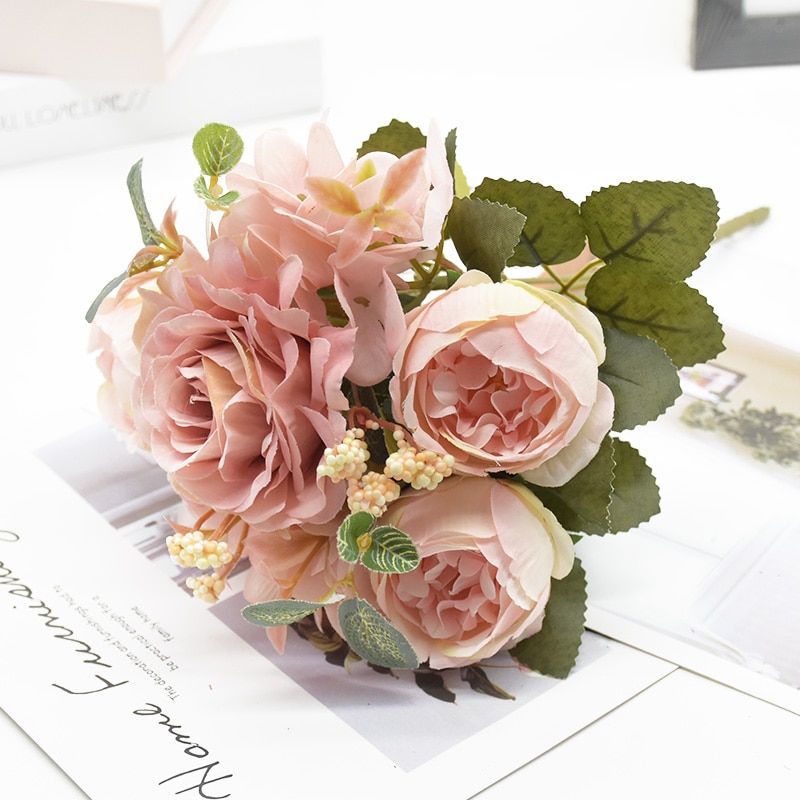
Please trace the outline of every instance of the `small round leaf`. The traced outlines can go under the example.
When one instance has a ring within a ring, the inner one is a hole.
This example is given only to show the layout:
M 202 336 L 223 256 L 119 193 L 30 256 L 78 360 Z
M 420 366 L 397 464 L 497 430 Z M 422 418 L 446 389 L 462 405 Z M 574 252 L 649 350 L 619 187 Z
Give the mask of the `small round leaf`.
M 240 160 L 243 154 L 244 147 L 242 139 L 234 128 L 218 123 L 208 123 L 195 134 L 192 145 L 193 152 L 199 164 L 203 174 L 210 176 L 220 176 L 230 171 Z
M 337 547 L 340 557 L 349 563 L 357 563 L 360 554 L 359 538 L 370 531 L 374 523 L 375 519 L 373 515 L 366 511 L 357 511 L 347 516 L 339 528 L 337 535 Z
M 371 534 L 372 544 L 361 556 L 362 565 L 371 570 L 384 573 L 403 573 L 408 572 L 416 568 L 421 560 L 416 547 L 409 536 L 396 528 L 389 526 L 379 526 Z

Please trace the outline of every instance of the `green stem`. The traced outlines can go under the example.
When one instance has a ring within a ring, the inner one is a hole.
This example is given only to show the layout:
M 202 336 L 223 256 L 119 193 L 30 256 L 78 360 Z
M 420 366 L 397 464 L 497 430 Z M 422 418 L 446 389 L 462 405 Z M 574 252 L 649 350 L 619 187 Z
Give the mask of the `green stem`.
M 562 285 L 563 290 L 566 291 L 570 289 L 573 285 L 589 272 L 604 265 L 603 261 L 599 259 L 596 259 L 588 264 L 577 273 L 568 281 Z
M 714 242 L 716 242 L 733 235 L 743 229 L 751 226 L 760 224 L 766 220 L 770 213 L 769 207 L 760 207 L 738 216 L 719 225 L 715 234 Z

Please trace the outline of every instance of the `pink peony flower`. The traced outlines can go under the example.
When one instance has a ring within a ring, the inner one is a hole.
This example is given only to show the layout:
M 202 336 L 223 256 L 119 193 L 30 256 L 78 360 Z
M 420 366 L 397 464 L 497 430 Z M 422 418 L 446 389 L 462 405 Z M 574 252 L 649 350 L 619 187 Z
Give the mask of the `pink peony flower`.
M 444 220 L 452 202 L 452 181 L 442 139 L 434 129 L 429 133 L 428 146 L 399 158 L 387 153 L 374 152 L 344 164 L 326 125 L 318 123 L 312 127 L 306 152 L 282 131 L 269 131 L 258 140 L 254 167 L 240 166 L 226 178 L 229 187 L 240 192 L 242 198 L 220 224 L 220 234 L 237 238 L 250 231 L 285 257 L 298 254 L 305 266 L 297 302 L 305 308 L 303 296 L 313 303 L 318 290 L 332 288 L 349 324 L 357 329 L 354 358 L 347 377 L 361 385 L 374 385 L 389 374 L 392 356 L 404 332 L 404 315 L 395 287 L 402 284 L 398 276 L 409 268 L 411 259 L 425 259 L 440 241 Z
M 323 601 L 347 575 L 351 566 L 339 558 L 336 539 L 337 529 L 342 520 L 338 519 L 325 525 L 310 525 L 294 526 L 284 530 L 265 532 L 251 532 L 246 540 L 244 554 L 252 564 L 245 582 L 244 594 L 249 604 L 288 598 L 318 602 Z M 286 625 L 266 628 L 267 636 L 279 653 L 284 651 L 287 632 Z
M 133 415 L 139 435 L 182 496 L 191 503 L 238 515 L 255 529 L 277 530 L 299 523 L 330 521 L 339 511 L 344 499 L 344 487 L 316 477 L 316 468 L 324 448 L 340 439 L 346 426 L 341 412 L 348 407 L 340 385 L 352 359 L 353 331 L 320 325 L 305 311 L 290 305 L 303 265 L 294 256 L 264 276 L 256 274 L 231 240 L 219 239 L 211 244 L 208 261 L 190 248 L 158 276 L 158 292 L 146 292 L 134 337 L 141 350 L 141 376 L 135 383 Z
M 409 315 L 407 334 L 395 357 L 390 388 L 395 419 L 409 428 L 418 446 L 454 456 L 456 473 L 478 475 L 497 472 L 519 473 L 539 485 L 562 485 L 594 457 L 613 420 L 613 396 L 598 378 L 598 366 L 605 356 L 601 325 L 586 308 L 559 295 L 513 281 L 494 283 L 481 272 L 469 272 L 432 302 Z
M 569 535 L 532 492 L 520 485 L 493 478 L 455 477 L 446 479 L 435 491 L 411 491 L 392 504 L 380 521 L 404 530 L 414 541 L 422 559 L 419 567 L 410 573 L 389 575 L 358 569 L 355 584 L 360 595 L 375 605 L 409 640 L 421 661 L 436 669 L 463 666 L 491 656 L 540 630 L 549 598 L 551 577 L 562 578 L 571 571 L 575 553 Z

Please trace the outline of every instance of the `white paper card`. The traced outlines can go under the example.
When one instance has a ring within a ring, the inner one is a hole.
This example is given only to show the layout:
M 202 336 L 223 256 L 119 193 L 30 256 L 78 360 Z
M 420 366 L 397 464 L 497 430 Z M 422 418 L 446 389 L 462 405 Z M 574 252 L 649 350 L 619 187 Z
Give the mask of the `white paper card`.
M 146 481 L 147 468 L 136 464 L 105 463 L 87 438 L 82 448 L 72 450 L 73 472 L 95 504 L 104 504 L 116 528 L 34 456 L 19 456 L 3 478 L 0 508 L 0 623 L 4 632 L 4 656 L 0 670 L 0 704 L 91 798 L 252 797 L 261 794 L 322 797 L 334 786 L 345 786 L 349 797 L 407 798 L 432 793 L 444 800 L 469 797 L 592 722 L 674 669 L 670 664 L 592 634 L 586 635 L 576 670 L 565 682 L 506 669 L 492 679 L 515 694 L 516 700 L 497 700 L 459 686 L 457 703 L 444 703 L 421 692 L 407 675 L 395 679 L 356 664 L 352 674 L 327 662 L 315 648 L 297 639 L 283 658 L 271 653 L 259 629 L 231 630 L 242 625 L 235 599 L 212 610 L 188 595 L 159 565 L 156 528 L 164 513 L 145 511 L 169 500 Z M 125 479 L 143 499 L 137 510 L 105 489 Z
M 601 539 L 587 537 L 577 548 L 591 577 L 589 627 L 800 714 L 800 674 L 797 667 L 797 622 L 800 618 L 800 560 L 796 544 L 800 539 L 800 355 L 733 331 L 726 332 L 726 351 L 713 362 L 683 371 L 684 394 L 664 417 L 629 436 L 649 463 L 660 486 L 662 513 L 636 530 Z

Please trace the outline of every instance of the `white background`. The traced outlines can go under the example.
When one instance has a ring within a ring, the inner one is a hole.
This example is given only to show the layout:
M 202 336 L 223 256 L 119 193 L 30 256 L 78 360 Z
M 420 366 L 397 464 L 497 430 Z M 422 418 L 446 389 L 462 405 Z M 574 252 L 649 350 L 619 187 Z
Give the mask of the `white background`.
M 554 185 L 576 201 L 600 186 L 636 179 L 684 180 L 711 186 L 719 198 L 723 220 L 762 204 L 773 208 L 766 224 L 717 246 L 693 281 L 711 299 L 723 322 L 800 351 L 796 309 L 800 288 L 797 244 L 800 119 L 796 111 L 800 66 L 695 72 L 690 67 L 692 0 L 498 0 L 490 5 L 409 0 L 399 4 L 308 2 L 290 5 L 234 0 L 213 31 L 213 43 L 241 44 L 318 35 L 323 41 L 324 93 L 330 123 L 344 152 L 352 149 L 371 131 L 394 116 L 424 127 L 435 116 L 442 129 L 459 128 L 459 159 L 473 185 L 485 176 L 528 179 Z M 34 447 L 85 421 L 91 413 L 96 375 L 90 361 L 81 359 L 87 332 L 81 314 L 100 286 L 122 269 L 139 245 L 123 179 L 133 161 L 145 156 L 145 185 L 153 215 L 158 217 L 177 191 L 186 225 L 195 211 L 189 188 L 196 174 L 187 138 L 109 150 L 2 171 L 0 199 L 4 286 L 0 299 L 3 329 L 2 447 Z M 493 799 L 533 795 L 647 797 L 744 795 L 749 791 L 769 798 L 796 798 L 800 780 L 800 717 L 686 672 L 677 672 L 481 795 Z M 5 718 L 0 717 L 4 795 L 25 800 L 72 796 L 65 777 Z M 285 121 L 300 137 L 314 115 Z M 249 144 L 264 125 L 241 126 Z M 741 503 L 759 502 L 737 487 Z

